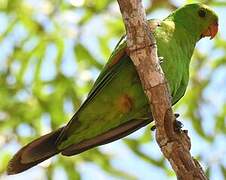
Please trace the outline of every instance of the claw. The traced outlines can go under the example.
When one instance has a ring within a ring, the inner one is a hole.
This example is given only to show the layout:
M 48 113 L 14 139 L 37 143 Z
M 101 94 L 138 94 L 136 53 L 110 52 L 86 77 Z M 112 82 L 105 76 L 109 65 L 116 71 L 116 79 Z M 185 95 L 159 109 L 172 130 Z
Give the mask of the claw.
M 183 127 L 183 123 L 177 120 L 177 118 L 181 115 L 179 113 L 175 113 L 174 115 L 176 119 L 174 123 L 174 130 L 177 132 L 181 132 Z M 150 131 L 155 131 L 156 129 L 156 125 L 153 125 L 150 129 L 152 130 Z
M 160 64 L 164 62 L 163 61 L 164 57 L 158 57 Z
M 177 118 L 181 115 L 178 113 L 176 113 L 174 114 L 175 118 Z
M 177 132 L 181 132 L 182 131 L 183 123 L 177 120 L 177 118 L 181 115 L 179 113 L 175 113 L 174 115 L 176 119 L 174 122 L 174 130 Z

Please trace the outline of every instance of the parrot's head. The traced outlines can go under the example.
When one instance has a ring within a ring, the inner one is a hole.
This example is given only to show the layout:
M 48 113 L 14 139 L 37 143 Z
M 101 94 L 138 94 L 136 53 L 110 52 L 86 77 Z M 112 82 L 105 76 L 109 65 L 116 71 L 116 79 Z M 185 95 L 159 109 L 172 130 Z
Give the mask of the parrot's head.
M 193 4 L 188 4 L 178 9 L 171 14 L 168 18 L 172 18 L 175 22 L 179 23 L 185 27 L 189 32 L 196 36 L 198 40 L 204 37 L 210 37 L 210 39 L 214 38 L 218 31 L 218 17 L 216 13 L 206 5 L 199 3 L 195 3 Z

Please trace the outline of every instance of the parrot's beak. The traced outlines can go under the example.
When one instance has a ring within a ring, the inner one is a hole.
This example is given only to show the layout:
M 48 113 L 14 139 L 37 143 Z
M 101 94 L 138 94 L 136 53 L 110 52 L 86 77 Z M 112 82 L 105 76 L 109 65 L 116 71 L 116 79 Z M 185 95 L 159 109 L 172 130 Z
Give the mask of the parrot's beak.
M 213 39 L 216 35 L 218 31 L 218 22 L 215 22 L 212 24 L 204 31 L 203 32 L 201 35 L 201 38 L 206 37 L 210 37 L 210 39 Z

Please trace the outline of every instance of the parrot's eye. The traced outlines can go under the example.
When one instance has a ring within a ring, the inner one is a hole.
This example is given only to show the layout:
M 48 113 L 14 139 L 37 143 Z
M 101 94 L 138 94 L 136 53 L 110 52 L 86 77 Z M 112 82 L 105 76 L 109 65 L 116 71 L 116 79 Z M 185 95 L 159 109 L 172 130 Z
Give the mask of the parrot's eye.
M 198 12 L 198 15 L 203 18 L 206 16 L 206 11 L 204 9 L 200 9 Z

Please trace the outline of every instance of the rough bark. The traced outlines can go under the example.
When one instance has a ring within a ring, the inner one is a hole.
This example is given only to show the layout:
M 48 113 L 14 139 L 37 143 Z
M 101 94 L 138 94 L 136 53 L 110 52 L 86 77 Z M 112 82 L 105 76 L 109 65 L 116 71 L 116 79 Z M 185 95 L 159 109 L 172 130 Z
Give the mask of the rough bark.
M 144 9 L 140 0 L 118 0 L 124 23 L 126 28 L 127 36 L 127 51 L 133 62 L 139 75 L 145 93 L 148 98 L 156 126 L 156 140 L 163 154 L 167 158 L 179 179 L 187 180 L 196 179 L 207 179 L 199 163 L 190 154 L 191 143 L 187 131 L 176 131 L 174 127 L 175 118 L 171 106 L 171 97 L 169 93 L 168 86 L 158 60 L 156 43 L 150 32 L 150 28 L 146 25 L 146 17 Z

